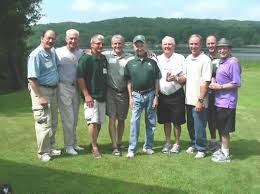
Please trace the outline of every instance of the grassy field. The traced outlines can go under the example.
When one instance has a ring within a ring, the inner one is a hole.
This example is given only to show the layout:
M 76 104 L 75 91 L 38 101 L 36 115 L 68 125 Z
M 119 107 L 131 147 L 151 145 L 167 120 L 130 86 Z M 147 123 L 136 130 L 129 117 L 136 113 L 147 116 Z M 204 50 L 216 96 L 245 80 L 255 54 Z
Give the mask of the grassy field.
M 99 193 L 127 193 L 131 194 L 140 193 L 251 193 L 260 193 L 260 123 L 259 119 L 260 111 L 260 69 L 257 65 L 244 65 L 242 76 L 242 86 L 239 91 L 239 101 L 237 111 L 237 117 L 236 132 L 232 134 L 231 152 L 233 159 L 231 163 L 221 164 L 211 162 L 210 156 L 200 160 L 194 159 L 194 155 L 189 155 L 184 152 L 189 140 L 186 125 L 183 125 L 181 140 L 182 151 L 179 155 L 161 154 L 161 147 L 164 143 L 164 135 L 162 125 L 158 125 L 155 134 L 155 154 L 151 156 L 144 155 L 141 151 L 144 137 L 144 128 L 142 127 L 140 134 L 138 154 L 132 160 L 126 159 L 126 149 L 121 157 L 115 157 L 111 155 L 111 146 L 107 128 L 107 122 L 103 125 L 99 140 L 103 157 L 99 160 L 94 160 L 89 150 L 87 136 L 81 108 L 78 126 L 78 143 L 85 147 L 86 151 L 82 152 L 77 156 L 72 157 L 64 154 L 47 163 L 40 162 L 36 157 L 35 133 L 31 110 L 30 98 L 26 90 L 0 96 L 0 181 L 11 184 L 15 194 L 42 193 L 58 194 Z M 63 135 L 60 122 L 57 134 L 57 148 L 63 148 Z M 129 131 L 130 113 L 126 122 L 126 130 L 124 136 L 124 142 L 127 146 Z

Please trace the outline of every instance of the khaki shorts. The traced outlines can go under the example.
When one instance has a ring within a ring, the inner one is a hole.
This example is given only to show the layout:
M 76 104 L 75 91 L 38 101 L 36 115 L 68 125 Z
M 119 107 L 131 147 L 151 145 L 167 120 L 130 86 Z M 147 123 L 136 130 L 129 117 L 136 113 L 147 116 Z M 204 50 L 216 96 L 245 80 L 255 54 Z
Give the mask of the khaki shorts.
M 84 117 L 87 122 L 87 124 L 96 123 L 100 124 L 104 122 L 105 120 L 105 113 L 106 103 L 104 102 L 99 102 L 96 100 L 94 100 L 94 106 L 91 108 L 89 108 L 84 102 Z
M 124 120 L 126 119 L 128 113 L 129 103 L 129 96 L 127 90 L 124 92 L 118 92 L 113 89 L 108 87 L 107 90 L 106 109 L 106 114 L 109 116 L 115 116 L 117 119 Z

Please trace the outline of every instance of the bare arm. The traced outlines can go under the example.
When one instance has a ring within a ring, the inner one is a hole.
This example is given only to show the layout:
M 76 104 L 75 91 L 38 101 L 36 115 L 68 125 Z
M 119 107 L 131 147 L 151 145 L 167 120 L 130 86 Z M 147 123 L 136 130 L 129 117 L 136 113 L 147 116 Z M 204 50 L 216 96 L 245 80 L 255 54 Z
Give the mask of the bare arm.
M 222 84 L 216 83 L 211 83 L 209 86 L 210 89 L 219 90 L 228 89 L 232 89 L 237 87 L 237 86 L 231 83 Z
M 158 100 L 159 86 L 159 81 L 160 80 L 156 79 L 155 84 L 155 96 L 153 102 L 153 106 L 152 104 L 153 109 L 157 108 L 158 104 Z
M 200 94 L 198 98 L 200 99 L 204 99 L 207 93 L 208 85 L 209 87 L 210 82 L 204 81 L 206 82 L 203 82 L 200 86 Z M 203 103 L 198 100 L 195 106 L 195 111 L 200 112 L 202 108 Z
M 89 92 L 86 86 L 85 81 L 83 78 L 79 78 L 78 81 L 79 88 L 80 88 L 82 93 L 84 96 L 85 102 L 87 106 L 91 108 L 92 106 L 93 108 L 94 103 L 93 105 L 93 100 L 89 93 Z
M 132 110 L 134 104 L 134 100 L 132 96 L 132 85 L 130 80 L 128 80 L 127 86 L 129 97 L 129 105 Z
M 37 79 L 28 79 L 29 85 L 30 85 L 30 89 L 33 90 L 34 94 L 35 93 L 39 100 L 39 104 L 40 103 L 42 107 L 47 108 L 48 106 L 48 101 L 46 97 L 44 96 L 43 95 L 39 87 L 39 85 Z

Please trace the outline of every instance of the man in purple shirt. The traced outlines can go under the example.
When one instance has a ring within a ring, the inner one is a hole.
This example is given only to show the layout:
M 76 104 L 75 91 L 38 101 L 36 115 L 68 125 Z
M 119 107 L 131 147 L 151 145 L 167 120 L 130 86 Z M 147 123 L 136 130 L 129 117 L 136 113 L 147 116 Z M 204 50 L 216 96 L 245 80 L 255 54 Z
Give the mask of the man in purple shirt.
M 230 137 L 229 133 L 235 131 L 235 118 L 237 101 L 238 97 L 237 90 L 241 83 L 241 70 L 239 60 L 231 56 L 231 45 L 229 41 L 222 37 L 217 44 L 218 50 L 220 57 L 220 61 L 219 66 L 216 72 L 216 83 L 211 83 L 209 88 L 216 90 L 215 95 L 215 104 L 217 108 L 216 119 L 216 127 L 221 135 L 222 139 L 222 144 L 221 148 L 217 151 L 213 153 L 212 157 L 212 161 L 217 162 L 230 162 L 229 147 L 230 141 Z

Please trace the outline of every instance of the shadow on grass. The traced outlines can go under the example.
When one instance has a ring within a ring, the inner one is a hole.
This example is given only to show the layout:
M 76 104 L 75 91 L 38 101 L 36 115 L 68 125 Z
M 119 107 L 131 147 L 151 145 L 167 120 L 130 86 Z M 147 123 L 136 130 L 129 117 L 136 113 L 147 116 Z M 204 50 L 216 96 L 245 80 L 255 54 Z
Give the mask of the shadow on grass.
M 45 167 L 38 167 L 25 164 L 16 163 L 12 161 L 0 160 L 0 180 L 5 182 L 11 185 L 14 193 L 45 193 L 56 194 L 60 193 L 62 194 L 69 193 L 73 194 L 88 193 L 152 193 L 188 193 L 181 190 L 176 189 L 164 188 L 159 186 L 143 185 L 145 184 L 134 183 L 118 180 L 95 176 L 86 174 L 64 171 L 56 170 Z
M 251 156 L 258 156 L 260 153 L 260 142 L 257 140 L 251 139 L 253 140 L 243 139 L 239 139 L 241 140 L 236 140 L 232 141 L 231 139 L 231 151 L 234 159 L 244 160 L 245 159 Z

